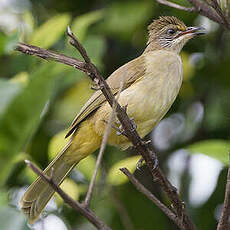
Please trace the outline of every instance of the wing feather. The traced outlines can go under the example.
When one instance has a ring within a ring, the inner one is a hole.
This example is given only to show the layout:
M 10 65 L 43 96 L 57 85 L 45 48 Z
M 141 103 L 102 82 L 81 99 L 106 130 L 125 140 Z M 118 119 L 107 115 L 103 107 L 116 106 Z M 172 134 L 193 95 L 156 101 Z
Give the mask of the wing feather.
M 138 80 L 144 75 L 145 71 L 145 62 L 144 55 L 141 55 L 141 56 L 133 60 L 122 66 L 110 75 L 108 79 L 106 80 L 112 91 L 113 95 L 116 95 L 120 87 L 120 83 L 124 78 L 123 90 L 125 89 Z M 94 111 L 100 107 L 106 100 L 104 96 L 100 90 L 97 90 L 91 97 L 82 108 L 71 124 L 70 129 L 66 136 L 67 137 L 71 135 L 78 127 L 81 122 L 86 118 Z

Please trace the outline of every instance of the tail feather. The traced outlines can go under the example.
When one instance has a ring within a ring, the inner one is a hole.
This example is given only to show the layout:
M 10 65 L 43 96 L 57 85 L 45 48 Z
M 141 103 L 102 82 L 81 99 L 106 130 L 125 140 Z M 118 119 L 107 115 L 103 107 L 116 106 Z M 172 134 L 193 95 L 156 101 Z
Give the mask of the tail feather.
M 51 198 L 55 191 L 53 190 L 51 186 L 46 183 L 41 177 L 38 177 L 29 187 L 21 199 L 20 203 L 21 207 L 21 208 L 24 213 L 28 218 L 30 224 L 32 224 L 39 216 L 41 212 Z M 65 178 L 75 166 L 78 163 L 69 163 L 63 160 L 64 156 L 63 152 L 64 153 L 67 149 L 68 145 L 49 165 L 44 171 L 45 174 L 50 176 L 51 172 L 52 169 L 53 173 L 53 177 L 52 177 L 54 181 L 57 185 L 60 185 Z

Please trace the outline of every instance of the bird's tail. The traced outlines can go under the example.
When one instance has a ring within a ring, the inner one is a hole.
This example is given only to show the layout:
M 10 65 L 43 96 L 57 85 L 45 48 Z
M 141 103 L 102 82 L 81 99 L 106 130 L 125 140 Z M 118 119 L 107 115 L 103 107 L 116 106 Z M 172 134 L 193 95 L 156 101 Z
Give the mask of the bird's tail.
M 51 198 L 54 193 L 54 191 L 51 186 L 46 183 L 41 177 L 38 177 L 29 187 L 23 196 L 20 201 L 21 208 L 24 213 L 27 217 L 30 224 L 32 224 L 39 216 L 41 212 Z M 58 185 L 60 185 L 65 178 L 70 172 L 78 162 L 75 161 L 74 163 L 69 163 L 64 160 L 63 159 L 66 151 L 68 151 L 68 146 L 65 147 L 61 153 L 58 154 L 56 158 L 52 161 L 44 171 L 45 174 L 49 176 L 50 176 L 52 172 L 52 178 L 54 182 Z

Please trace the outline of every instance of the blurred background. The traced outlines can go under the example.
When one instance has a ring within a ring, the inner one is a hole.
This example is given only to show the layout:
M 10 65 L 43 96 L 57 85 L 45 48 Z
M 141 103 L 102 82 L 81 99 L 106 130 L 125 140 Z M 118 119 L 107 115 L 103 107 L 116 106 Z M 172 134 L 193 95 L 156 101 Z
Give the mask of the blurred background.
M 145 47 L 147 36 L 147 25 L 160 15 L 174 15 L 181 19 L 188 25 L 199 25 L 207 28 L 208 34 L 193 40 L 188 43 L 181 53 L 184 67 L 184 80 L 179 96 L 167 115 L 149 136 L 159 159 L 160 165 L 169 179 L 178 189 L 187 209 L 198 228 L 210 230 L 215 229 L 223 203 L 226 179 L 230 141 L 230 108 L 229 104 L 230 92 L 230 52 L 229 33 L 217 24 L 197 14 L 185 12 L 159 5 L 153 0 L 126 0 L 85 0 L 79 1 L 68 0 L 64 1 L 52 0 L 0 0 L 0 170 L 0 216 L 1 230 L 25 230 L 29 229 L 42 230 L 64 230 L 68 229 L 81 230 L 95 229 L 90 223 L 69 207 L 57 196 L 48 204 L 41 218 L 33 227 L 29 226 L 19 208 L 18 202 L 23 193 L 36 177 L 32 171 L 24 165 L 24 159 L 29 159 L 44 169 L 65 143 L 64 135 L 73 118 L 93 92 L 90 88 L 91 83 L 87 76 L 70 67 L 15 52 L 12 47 L 20 41 L 50 49 L 75 57 L 79 57 L 77 51 L 70 46 L 65 35 L 66 28 L 69 24 L 86 49 L 93 62 L 106 77 L 123 64 L 140 55 Z M 165 203 L 170 203 L 152 179 L 145 166 L 135 171 L 136 163 L 140 157 L 131 149 L 125 152 L 113 147 L 107 146 L 94 193 L 91 207 L 99 217 L 114 229 L 126 230 L 177 229 L 175 225 L 153 204 L 135 189 L 119 171 L 119 167 L 128 167 L 143 184 Z M 87 192 L 88 185 L 94 169 L 97 153 L 82 161 L 63 184 L 63 189 L 75 199 L 82 200 Z M 186 5 L 186 1 L 177 1 L 182 2 Z

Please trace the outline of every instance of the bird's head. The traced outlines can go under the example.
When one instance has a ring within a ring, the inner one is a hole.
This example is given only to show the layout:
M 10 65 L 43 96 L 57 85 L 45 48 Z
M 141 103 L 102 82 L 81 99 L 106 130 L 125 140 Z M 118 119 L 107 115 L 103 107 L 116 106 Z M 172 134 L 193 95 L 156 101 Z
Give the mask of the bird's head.
M 195 36 L 200 35 L 205 33 L 205 32 L 204 28 L 200 27 L 188 27 L 181 21 L 175 17 L 173 16 L 162 16 L 155 20 L 148 26 L 149 34 L 149 39 L 147 45 L 147 49 L 145 50 L 156 50 L 163 49 L 173 51 L 179 53 L 187 41 L 194 37 Z

